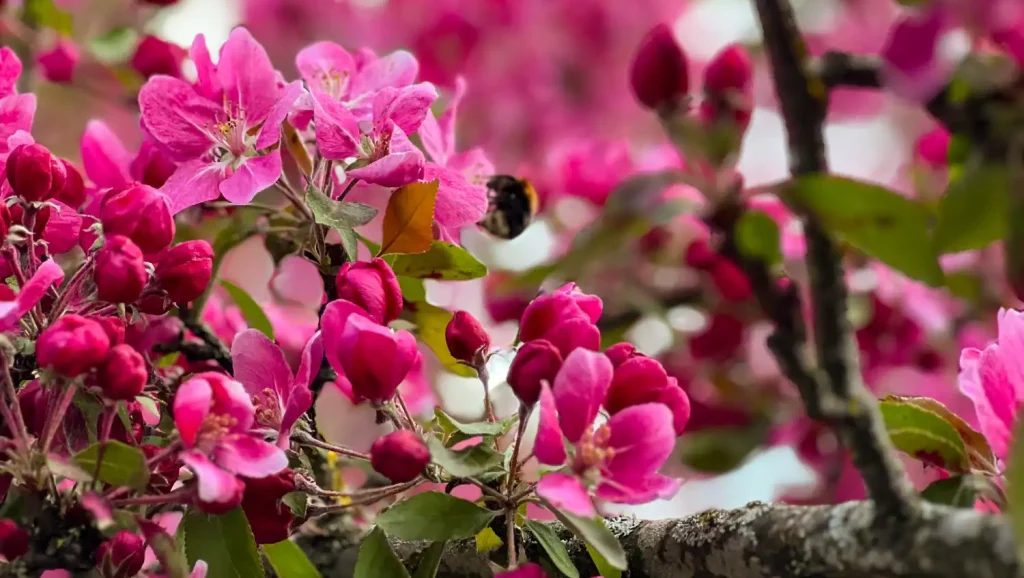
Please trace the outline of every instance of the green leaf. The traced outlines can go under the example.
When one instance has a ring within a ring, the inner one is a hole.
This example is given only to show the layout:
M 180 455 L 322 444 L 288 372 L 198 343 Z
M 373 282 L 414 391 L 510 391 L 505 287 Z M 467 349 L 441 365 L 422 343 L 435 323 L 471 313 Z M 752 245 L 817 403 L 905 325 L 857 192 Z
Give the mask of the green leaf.
M 984 248 L 1005 236 L 1008 224 L 1006 216 L 1009 210 L 1009 185 L 1007 169 L 1002 166 L 986 165 L 968 170 L 949 185 L 939 203 L 937 224 L 934 234 L 935 249 L 939 254 L 953 253 Z
M 426 300 L 426 291 L 424 283 L 422 279 L 416 279 L 408 277 L 399 276 L 398 281 L 403 297 L 407 301 L 418 302 L 422 302 Z
M 1014 441 L 1007 460 L 1006 478 L 1008 486 L 1007 492 L 1008 512 L 1011 519 L 1019 558 L 1024 555 L 1024 420 L 1016 420 L 1015 430 L 1012 438 Z
M 897 449 L 928 464 L 940 467 L 954 473 L 965 473 L 969 471 L 970 463 L 965 443 L 954 426 L 940 415 L 924 407 L 898 399 L 887 399 L 880 402 L 880 409 L 889 435 Z
M 437 438 L 429 435 L 427 442 L 434 463 L 438 464 L 454 477 L 462 478 L 471 477 L 501 468 L 503 459 L 502 454 L 497 453 L 489 444 L 483 443 L 460 450 L 453 450 L 448 448 Z
M 138 34 L 132 27 L 122 26 L 113 29 L 104 34 L 93 39 L 89 43 L 89 48 L 94 57 L 103 64 L 110 65 L 125 62 L 131 57 L 137 45 L 139 38 Z
M 769 265 L 776 264 L 782 260 L 780 237 L 780 231 L 778 225 L 770 216 L 760 211 L 746 211 L 736 224 L 735 235 L 738 250 L 746 257 L 758 259 Z
M 452 281 L 469 280 L 484 277 L 487 273 L 487 268 L 470 253 L 463 248 L 453 244 L 441 241 L 433 241 L 429 249 L 424 253 L 391 255 L 386 258 L 396 275 L 422 279 L 432 279 Z
M 243 317 L 249 326 L 260 331 L 270 339 L 274 340 L 274 333 L 272 324 L 258 303 L 244 290 L 230 282 L 225 280 L 220 282 L 227 291 L 236 305 L 241 311 Z
M 146 465 L 146 458 L 144 453 L 136 448 L 115 440 L 109 440 L 105 445 L 101 443 L 94 443 L 74 456 L 74 462 L 84 470 L 91 473 L 96 471 L 98 460 L 102 459 L 99 470 L 99 479 L 104 482 L 116 486 L 125 486 L 141 490 L 148 484 L 150 473 Z M 100 459 L 100 447 L 104 448 Z
M 448 311 L 425 302 L 418 302 L 406 303 L 406 310 L 412 313 L 414 322 L 417 326 L 414 333 L 437 357 L 443 367 L 450 372 L 465 377 L 476 377 L 476 371 L 454 359 L 448 349 L 445 337 L 445 330 L 452 317 L 452 313 Z
M 938 401 L 927 397 L 903 396 L 888 395 L 883 401 L 888 402 L 910 404 L 934 413 L 951 425 L 965 445 L 971 470 L 977 472 L 990 475 L 997 475 L 999 471 L 995 454 L 985 436 L 972 428 L 969 424 Z
M 477 553 L 488 553 L 502 546 L 504 542 L 489 526 L 478 533 L 475 537 L 475 545 Z
M 52 473 L 57 476 L 73 480 L 77 482 L 90 482 L 94 480 L 91 471 L 87 471 L 72 460 L 65 460 L 65 458 L 56 455 L 52 455 L 47 458 L 47 469 Z
M 357 233 L 357 239 L 367 248 L 371 255 L 376 255 L 380 250 L 380 245 L 376 243 Z
M 946 287 L 955 297 L 965 300 L 971 303 L 975 303 L 981 298 L 984 289 L 982 280 L 980 276 L 971 272 L 955 272 L 946 275 Z
M 189 563 L 193 565 L 199 560 L 204 560 L 208 565 L 207 578 L 263 578 L 264 570 L 251 529 L 241 508 L 236 508 L 226 513 L 216 516 L 207 515 L 195 509 L 190 509 L 182 522 L 185 551 Z
M 979 490 L 976 484 L 976 476 L 968 474 L 940 480 L 932 483 L 920 493 L 921 498 L 926 501 L 939 504 L 949 505 L 960 508 L 973 508 L 975 503 L 979 496 Z
M 435 578 L 437 572 L 445 549 L 446 542 L 440 541 L 432 544 L 422 555 L 420 561 L 412 578 Z
M 428 540 L 437 541 L 473 537 L 486 526 L 497 514 L 471 502 L 446 494 L 432 491 L 415 495 L 390 507 L 376 518 L 377 526 L 389 535 L 405 540 Z
M 544 505 L 568 528 L 588 545 L 588 549 L 593 548 L 592 557 L 595 552 L 612 568 L 619 570 L 627 570 L 627 563 L 626 554 L 618 540 L 607 528 L 600 519 L 590 519 L 581 517 L 559 510 L 545 501 Z M 602 572 L 602 576 L 609 576 Z M 594 558 L 596 564 L 598 559 Z
M 515 418 L 501 422 L 487 422 L 463 423 L 450 416 L 440 408 L 435 408 L 434 414 L 438 425 L 446 436 L 452 436 L 448 443 L 456 443 L 465 439 L 478 436 L 497 436 L 503 434 L 515 420 Z
M 604 578 L 621 578 L 622 574 L 621 570 L 613 566 L 593 547 L 589 544 L 587 544 L 587 550 L 599 573 Z
M 559 538 L 557 534 L 551 527 L 544 523 L 528 519 L 525 523 L 525 528 L 534 536 L 543 548 L 554 565 L 568 578 L 579 578 L 579 573 L 569 557 L 564 544 Z
M 731 427 L 709 428 L 683 434 L 678 441 L 683 463 L 698 472 L 720 474 L 734 470 L 755 450 L 763 444 L 767 437 L 767 429 L 759 424 L 743 427 Z
M 260 547 L 279 578 L 320 578 L 321 574 L 298 545 L 288 539 L 274 544 L 267 544 Z
M 305 201 L 313 213 L 315 222 L 319 224 L 338 229 L 350 229 L 367 224 L 378 214 L 378 210 L 371 206 L 360 203 L 336 201 L 330 198 L 315 187 L 309 186 L 305 194 Z
M 24 4 L 24 14 L 23 19 L 29 26 L 50 28 L 62 35 L 70 37 L 73 31 L 73 19 L 71 14 L 57 7 L 53 0 L 26 0 Z
M 943 274 L 929 236 L 930 214 L 924 206 L 883 187 L 839 176 L 809 175 L 794 180 L 783 191 L 785 201 L 799 210 L 806 209 L 816 215 L 827 229 L 841 240 L 862 252 L 883 262 L 906 275 L 935 287 L 943 285 Z
M 308 506 L 308 495 L 304 492 L 296 491 L 294 492 L 289 492 L 282 497 L 282 503 L 290 509 L 295 517 L 303 519 L 306 518 Z
M 357 236 L 354 230 L 350 228 L 343 228 L 338 230 L 341 241 L 342 247 L 349 262 L 353 262 L 357 260 L 358 252 Z
M 147 535 L 147 542 L 161 563 L 168 578 L 189 578 L 191 572 L 185 555 L 177 546 L 175 538 L 166 532 L 161 530 Z M 207 577 L 213 578 L 214 575 L 208 572 Z M 183 530 L 179 525 L 179 536 Z
M 391 548 L 384 531 L 378 525 L 365 539 L 360 549 L 354 573 L 354 578 L 409 578 L 408 572 Z

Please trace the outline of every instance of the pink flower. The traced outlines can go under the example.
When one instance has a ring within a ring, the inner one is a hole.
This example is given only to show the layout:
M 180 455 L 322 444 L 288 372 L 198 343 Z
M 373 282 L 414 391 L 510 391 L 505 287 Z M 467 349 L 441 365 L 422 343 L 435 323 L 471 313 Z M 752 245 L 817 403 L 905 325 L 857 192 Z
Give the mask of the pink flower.
M 8 139 L 19 132 L 29 132 L 31 128 L 36 108 L 36 98 L 34 94 L 17 94 L 16 85 L 22 71 L 22 64 L 13 51 L 7 47 L 0 47 L 0 161 L 5 161 L 12 147 Z
M 339 375 L 339 382 L 346 380 L 350 382 L 354 400 L 359 401 L 368 400 L 376 405 L 382 404 L 391 398 L 420 356 L 414 337 L 406 331 L 393 331 L 376 323 L 359 307 L 347 301 L 337 300 L 328 304 L 321 318 L 321 324 L 326 355 L 330 364 Z
M 953 71 L 954 63 L 947 60 L 939 52 L 939 42 L 949 23 L 946 12 L 937 1 L 935 6 L 926 8 L 921 12 L 910 14 L 899 21 L 890 30 L 889 37 L 882 51 L 883 65 L 882 73 L 887 88 L 902 97 L 917 101 L 926 101 L 936 94 L 948 80 Z
M 63 271 L 57 263 L 51 260 L 43 263 L 32 277 L 20 290 L 13 300 L 0 301 L 0 331 L 7 332 L 13 331 L 18 327 L 20 319 L 26 315 L 43 298 L 50 287 L 63 281 L 64 277 Z
M 401 313 L 404 302 L 397 278 L 391 267 L 382 259 L 376 258 L 369 261 L 361 261 L 345 263 L 340 267 L 335 284 L 338 298 L 351 302 L 361 307 L 377 323 L 386 324 L 396 320 Z
M 281 89 L 278 85 L 278 76 L 262 46 L 243 28 L 235 28 L 222 48 L 217 66 L 212 63 L 202 35 L 198 36 L 192 46 L 191 55 L 197 69 L 198 80 L 194 87 L 181 79 L 159 75 L 152 77 L 142 88 L 139 97 L 143 128 L 180 166 L 161 189 L 171 198 L 173 213 L 222 196 L 233 203 L 246 204 L 259 192 L 276 182 L 282 171 L 281 152 L 275 145 L 280 141 L 282 123 L 302 91 L 301 84 L 295 81 Z
M 201 501 L 214 503 L 231 501 L 236 495 L 236 475 L 259 478 L 274 474 L 287 467 L 287 458 L 281 449 L 265 441 L 250 430 L 255 422 L 255 410 L 250 397 L 241 383 L 219 373 L 201 373 L 194 376 L 180 386 L 174 400 L 173 413 L 177 429 L 186 450 L 181 454 L 181 460 L 194 471 L 198 479 L 198 496 Z
M 176 167 L 175 162 L 148 137 L 144 141 L 134 158 L 121 141 L 106 124 L 98 120 L 92 120 L 87 125 L 81 141 L 82 164 L 88 177 L 98 189 L 126 187 L 137 181 L 155 188 L 161 187 L 174 172 Z
M 998 315 L 998 340 L 981 350 L 968 347 L 961 352 L 959 383 L 961 392 L 973 401 L 981 431 L 991 445 L 998 458 L 1005 458 L 1010 445 L 1014 424 L 1020 404 L 1024 397 L 1024 313 L 1015 310 L 1001 309 Z
M 37 60 L 47 80 L 56 83 L 67 83 L 71 82 L 76 67 L 81 57 L 77 46 L 72 42 L 62 38 L 49 50 L 37 56 Z
M 548 574 L 544 571 L 542 567 L 533 563 L 527 563 L 513 570 L 506 572 L 502 572 L 495 574 L 495 578 L 548 578 Z
M 581 516 L 590 517 L 595 515 L 591 494 L 602 500 L 620 503 L 637 504 L 673 495 L 681 483 L 656 473 L 672 452 L 675 442 L 672 412 L 662 403 L 646 403 L 626 408 L 595 429 L 594 423 L 611 384 L 613 373 L 612 362 L 603 354 L 578 348 L 567 357 L 552 386 L 543 385 L 539 405 L 540 415 L 534 454 L 542 464 L 567 467 L 544 476 L 538 484 L 538 494 L 556 507 Z M 566 451 L 565 440 L 572 444 L 572 453 Z
M 576 348 L 581 347 L 596 351 L 600 344 L 600 334 L 595 324 L 601 315 L 603 307 L 600 298 L 583 293 L 575 283 L 568 283 L 552 293 L 540 296 L 533 300 L 523 313 L 520 324 L 520 339 L 525 342 L 537 339 L 545 339 L 555 345 L 564 357 Z
M 313 398 L 309 387 L 319 371 L 323 353 L 320 334 L 314 334 L 303 350 L 298 371 L 293 373 L 286 360 L 283 351 L 259 330 L 248 329 L 235 336 L 231 350 L 235 377 L 245 388 L 254 401 L 256 425 L 278 432 L 278 446 L 283 449 L 289 448 L 289 435 L 292 427 L 302 414 L 311 407 Z

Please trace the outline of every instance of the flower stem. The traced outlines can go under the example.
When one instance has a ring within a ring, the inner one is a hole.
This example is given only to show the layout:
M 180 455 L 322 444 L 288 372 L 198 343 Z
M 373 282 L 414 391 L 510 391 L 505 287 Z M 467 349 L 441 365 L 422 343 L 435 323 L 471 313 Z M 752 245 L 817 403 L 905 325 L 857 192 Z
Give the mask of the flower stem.
M 7 400 L 0 404 L 4 409 L 4 418 L 16 440 L 23 450 L 28 448 L 28 431 L 21 410 L 16 391 L 9 369 L 6 354 L 0 351 L 0 378 L 3 382 L 3 388 Z
M 483 386 L 484 394 L 485 413 L 488 422 L 493 422 L 497 421 L 496 417 L 494 413 L 489 390 L 489 373 L 484 363 L 480 363 L 476 368 L 480 380 Z
M 368 455 L 361 453 L 316 439 L 309 435 L 303 432 L 293 432 L 292 439 L 300 444 L 327 450 L 352 458 L 366 460 L 370 459 Z
M 40 441 L 40 449 L 45 456 L 49 451 L 56 434 L 57 430 L 63 421 L 76 392 L 76 386 L 72 383 L 66 383 L 63 390 L 58 395 L 56 403 L 52 411 L 48 414 L 46 423 L 43 430 L 43 435 Z
M 184 502 L 184 498 L 190 497 L 194 491 L 192 488 L 185 488 L 171 493 L 154 495 L 150 495 L 110 500 L 110 504 L 115 507 L 134 506 L 153 505 Z
M 339 196 L 338 195 L 337 201 L 342 202 L 345 198 L 349 193 L 356 185 L 360 180 L 359 178 L 353 178 L 349 183 Z

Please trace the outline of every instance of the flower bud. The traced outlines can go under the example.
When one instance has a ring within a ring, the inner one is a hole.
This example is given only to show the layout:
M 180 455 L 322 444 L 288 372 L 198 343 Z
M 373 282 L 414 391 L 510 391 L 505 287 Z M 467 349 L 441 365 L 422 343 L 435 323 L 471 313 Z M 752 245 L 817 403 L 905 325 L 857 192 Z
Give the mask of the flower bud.
M 714 263 L 720 259 L 719 255 L 712 250 L 706 240 L 698 239 L 690 243 L 686 248 L 684 260 L 688 267 L 699 270 L 704 270 L 710 268 Z
M 748 94 L 752 90 L 753 63 L 746 49 L 741 44 L 731 44 L 717 53 L 709 63 L 704 72 L 703 87 L 706 94 L 717 96 L 733 92 L 744 95 Z
M 49 50 L 38 55 L 37 62 L 42 70 L 44 76 L 48 81 L 56 83 L 68 83 L 72 81 L 75 69 L 80 59 L 79 51 L 73 42 L 62 38 Z
M 99 385 L 105 398 L 113 401 L 130 400 L 141 394 L 148 379 L 148 372 L 144 358 L 132 346 L 121 344 L 111 348 L 104 362 L 99 366 L 97 376 Z
M 233 492 L 228 500 L 220 502 L 209 502 L 201 500 L 197 494 L 194 504 L 199 510 L 207 514 L 216 515 L 224 514 L 240 506 L 242 502 L 246 485 L 242 479 L 235 477 L 234 482 L 235 486 Z
M 125 342 L 126 327 L 123 321 L 117 317 L 113 316 L 106 316 L 102 317 L 91 318 L 101 325 L 109 340 L 111 346 L 119 345 Z
M 376 258 L 368 262 L 350 262 L 342 265 L 336 278 L 336 286 L 338 298 L 352 302 L 366 311 L 378 323 L 385 325 L 398 318 L 402 311 L 403 299 L 400 287 L 396 276 L 391 268 L 383 259 Z
M 174 303 L 163 290 L 157 292 L 145 294 L 135 303 L 141 312 L 150 315 L 162 315 L 168 312 L 174 305 Z
M 687 93 L 689 80 L 686 55 L 667 24 L 661 23 L 652 28 L 642 40 L 631 65 L 630 76 L 631 88 L 638 101 L 648 109 L 657 110 L 670 110 L 678 106 Z
M 450 353 L 457 360 L 474 367 L 481 365 L 484 361 L 484 355 L 490 346 L 490 337 L 478 320 L 466 311 L 456 311 L 446 327 L 445 338 Z
M 100 217 L 105 235 L 122 235 L 130 238 L 147 255 L 158 253 L 172 243 L 175 232 L 174 222 L 166 196 L 150 186 L 137 183 L 131 186 L 108 192 L 100 204 Z
M 596 351 L 600 344 L 600 333 L 595 324 L 601 315 L 603 307 L 601 300 L 597 297 L 583 293 L 574 283 L 570 283 L 551 293 L 537 297 L 525 310 L 520 323 L 520 339 L 526 342 L 538 339 L 545 339 L 557 347 L 564 358 L 573 350 L 580 347 Z
M 161 188 L 175 171 L 177 166 L 175 162 L 163 151 L 151 141 L 147 139 L 142 144 L 136 157 L 132 162 L 130 166 L 131 175 L 142 183 L 155 188 Z
M 952 138 L 949 132 L 944 128 L 940 126 L 921 136 L 916 143 L 915 150 L 915 157 L 926 166 L 932 169 L 943 169 L 947 167 L 948 163 L 949 149 Z
M 37 362 L 39 366 L 49 368 L 66 377 L 73 378 L 100 364 L 105 358 L 110 348 L 110 341 L 102 325 L 92 319 L 73 314 L 68 314 L 59 318 L 42 332 L 37 341 L 36 348 Z
M 72 208 L 77 210 L 83 205 L 86 199 L 86 192 L 84 180 L 81 174 L 71 163 L 64 159 L 59 159 L 65 169 L 66 177 L 64 186 L 55 198 Z
M 613 415 L 629 407 L 647 403 L 662 403 L 672 411 L 674 428 L 677 434 L 681 433 L 689 419 L 690 413 L 689 399 L 684 391 L 680 388 L 676 379 L 669 376 L 660 362 L 637 352 L 631 344 L 621 343 L 608 348 L 604 353 L 612 362 L 614 369 L 613 377 L 604 401 L 604 405 L 609 414 Z
M 399 430 L 386 435 L 376 440 L 370 450 L 370 462 L 374 470 L 386 477 L 394 483 L 402 483 L 411 481 L 421 475 L 431 460 L 430 452 L 418 434 L 409 430 Z
M 26 553 L 29 547 L 29 534 L 12 520 L 8 519 L 0 519 L 0 557 L 9 562 L 13 561 Z
M 709 359 L 719 361 L 724 361 L 731 357 L 742 344 L 744 325 L 741 320 L 729 314 L 720 313 L 713 315 L 704 331 L 690 339 L 689 344 L 691 355 L 698 360 Z
M 546 381 L 551 384 L 562 365 L 563 357 L 556 346 L 545 340 L 535 340 L 526 343 L 518 350 L 510 366 L 506 380 L 515 394 L 524 405 L 531 406 L 536 403 L 539 398 L 542 382 Z
M 122 530 L 109 539 L 98 546 L 96 552 L 97 568 L 103 578 L 131 578 L 140 572 L 144 562 L 146 546 L 143 538 L 130 531 Z
M 261 478 L 250 478 L 246 480 L 246 485 L 241 505 L 247 518 L 257 544 L 272 544 L 288 539 L 291 525 L 295 518 L 290 508 L 281 502 L 282 497 L 296 489 L 293 470 L 285 469 L 279 473 Z
M 723 257 L 716 261 L 709 270 L 710 278 L 724 301 L 738 303 L 747 301 L 752 298 L 753 292 L 748 276 L 732 261 Z
M 12 151 L 6 160 L 6 170 L 8 182 L 15 193 L 30 202 L 37 202 L 46 200 L 56 195 L 63 189 L 66 179 L 66 171 L 63 163 L 40 144 L 20 145 Z
M 197 298 L 204 292 L 212 277 L 213 249 L 207 241 L 195 240 L 178 244 L 165 254 L 156 267 L 155 275 L 159 284 L 167 293 L 170 299 L 176 303 L 187 303 Z
M 185 50 L 179 46 L 165 41 L 155 36 L 147 35 L 139 43 L 130 61 L 131 67 L 141 75 L 146 78 L 156 75 L 165 75 L 181 79 L 182 74 L 181 67 L 186 54 Z
M 94 280 L 98 290 L 98 296 L 100 300 L 112 303 L 132 303 L 140 297 L 146 284 L 148 277 L 142 252 L 128 237 L 113 235 L 106 238 L 105 244 L 97 253 L 94 274 Z

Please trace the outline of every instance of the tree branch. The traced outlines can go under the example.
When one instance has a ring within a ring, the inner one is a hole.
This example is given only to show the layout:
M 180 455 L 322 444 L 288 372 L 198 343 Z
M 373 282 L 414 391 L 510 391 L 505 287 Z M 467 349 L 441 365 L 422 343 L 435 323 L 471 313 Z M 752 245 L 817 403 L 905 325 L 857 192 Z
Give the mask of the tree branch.
M 607 521 L 629 554 L 628 578 L 1021 578 L 1024 573 L 1015 556 L 1011 526 L 1003 517 L 933 504 L 922 504 L 920 515 L 905 525 L 878 527 L 874 502 L 864 501 L 831 506 L 795 506 L 755 503 L 733 510 L 714 510 L 677 520 L 641 521 L 627 517 Z M 351 538 L 352 526 L 342 520 L 342 527 L 327 534 L 300 538 L 300 543 L 325 576 L 351 576 L 359 544 Z M 474 539 L 449 542 L 437 578 L 492 578 L 492 570 L 486 555 L 477 552 Z M 599 575 L 582 542 L 560 524 L 552 524 L 582 577 Z M 392 546 L 411 571 L 416 568 L 429 543 L 392 541 Z M 529 561 L 547 561 L 549 557 L 529 534 L 522 537 Z

